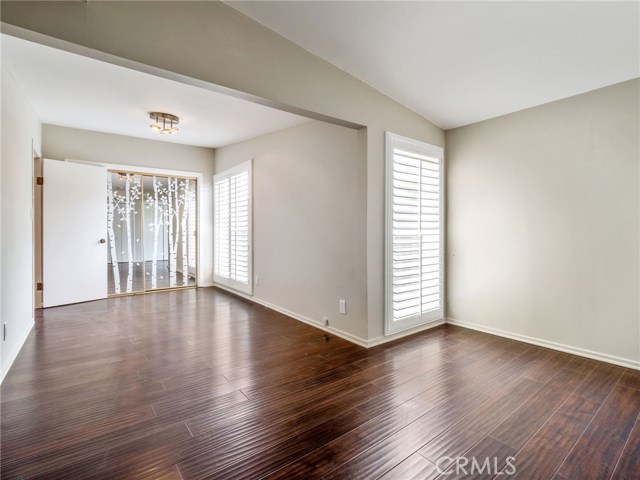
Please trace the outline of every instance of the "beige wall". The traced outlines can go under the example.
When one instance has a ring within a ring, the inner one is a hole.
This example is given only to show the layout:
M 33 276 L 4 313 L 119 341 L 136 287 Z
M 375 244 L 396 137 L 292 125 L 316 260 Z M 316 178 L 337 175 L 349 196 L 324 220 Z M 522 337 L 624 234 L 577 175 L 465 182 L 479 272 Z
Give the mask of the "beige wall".
M 253 289 L 256 298 L 317 322 L 327 315 L 332 327 L 366 341 L 366 165 L 363 153 L 365 146 L 365 132 L 314 121 L 302 125 L 222 148 L 216 149 L 216 172 L 220 172 L 249 159 L 253 160 L 253 209 L 254 275 L 259 275 L 260 283 Z M 338 314 L 339 299 L 347 300 L 347 315 Z
M 103 52 L 286 104 L 361 124 L 367 127 L 366 170 L 367 202 L 367 337 L 373 341 L 383 336 L 384 194 L 384 134 L 385 130 L 440 146 L 444 146 L 444 132 L 427 120 L 358 80 L 229 7 L 218 2 L 19 2 L 3 1 L 1 14 L 3 21 Z M 172 39 L 158 48 L 157 31 L 165 32 L 164 37 Z
M 623 359 L 640 366 L 639 202 L 640 80 L 635 80 L 447 132 L 448 196 L 448 316 L 457 320 Z
M 39 152 L 41 140 L 41 125 L 15 80 L 7 68 L 3 64 L 1 74 L 1 130 L 1 142 L 0 199 L 1 211 L 0 302 L 0 380 L 5 375 L 22 345 L 33 324 L 34 291 L 33 232 L 32 212 L 33 196 L 33 149 Z M 7 323 L 7 340 L 2 342 L 2 323 Z
M 171 143 L 50 125 L 44 124 L 42 130 L 42 153 L 45 158 L 61 160 L 68 159 L 175 170 L 203 173 L 203 182 L 199 206 L 202 222 L 199 226 L 199 252 L 202 270 L 199 274 L 198 282 L 200 286 L 212 284 L 213 274 L 213 221 L 212 198 L 212 180 L 214 169 L 214 149 L 189 146 Z

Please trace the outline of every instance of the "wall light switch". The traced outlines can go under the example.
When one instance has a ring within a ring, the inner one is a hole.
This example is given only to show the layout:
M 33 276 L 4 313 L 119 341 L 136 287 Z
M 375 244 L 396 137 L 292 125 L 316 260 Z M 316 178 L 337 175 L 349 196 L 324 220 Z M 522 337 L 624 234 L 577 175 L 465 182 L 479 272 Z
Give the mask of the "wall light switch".
M 340 299 L 339 302 L 339 313 L 344 315 L 345 313 L 346 315 L 346 300 L 342 299 Z
M 259 275 L 255 275 L 255 278 L 254 285 L 257 286 L 259 285 Z

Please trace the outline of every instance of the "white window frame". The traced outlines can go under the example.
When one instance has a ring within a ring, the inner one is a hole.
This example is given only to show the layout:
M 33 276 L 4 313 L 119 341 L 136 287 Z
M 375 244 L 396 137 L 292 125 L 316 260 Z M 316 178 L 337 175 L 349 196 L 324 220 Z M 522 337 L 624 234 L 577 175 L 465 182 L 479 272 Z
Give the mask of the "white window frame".
M 242 163 L 214 175 L 213 180 L 213 212 L 214 216 L 213 223 L 213 238 L 215 243 L 216 235 L 216 215 L 217 209 L 215 193 L 216 182 L 220 181 L 246 171 L 248 172 L 248 270 L 248 285 L 216 274 L 216 249 L 214 244 L 213 272 L 214 274 L 214 283 L 219 284 L 249 295 L 253 295 L 253 195 L 252 172 L 252 159 Z
M 442 321 L 445 316 L 445 303 L 446 299 L 445 282 L 445 265 L 444 260 L 445 242 L 445 171 L 444 152 L 443 148 L 398 135 L 390 132 L 386 132 L 385 175 L 385 336 L 391 335 L 409 329 L 435 322 Z M 440 243 L 440 273 L 441 305 L 439 309 L 397 321 L 393 320 L 393 203 L 394 151 L 396 147 L 412 152 L 440 159 L 439 191 L 440 195 L 439 202 L 440 223 L 439 227 Z

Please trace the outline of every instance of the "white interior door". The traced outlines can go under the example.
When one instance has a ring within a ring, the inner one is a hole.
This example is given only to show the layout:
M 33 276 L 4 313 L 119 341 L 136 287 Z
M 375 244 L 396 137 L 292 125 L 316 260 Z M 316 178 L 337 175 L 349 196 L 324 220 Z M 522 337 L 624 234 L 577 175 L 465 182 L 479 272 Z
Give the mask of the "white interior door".
M 49 307 L 98 299 L 107 297 L 107 249 L 106 236 L 107 214 L 106 202 L 107 194 L 107 170 L 103 167 L 45 159 L 43 166 L 44 183 L 43 188 L 43 307 Z

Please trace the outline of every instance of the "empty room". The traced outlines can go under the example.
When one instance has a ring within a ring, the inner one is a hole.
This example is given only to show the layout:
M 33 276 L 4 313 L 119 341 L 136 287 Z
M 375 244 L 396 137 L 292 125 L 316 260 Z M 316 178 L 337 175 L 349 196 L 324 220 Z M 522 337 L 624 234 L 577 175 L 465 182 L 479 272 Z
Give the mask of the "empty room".
M 0 225 L 0 479 L 364 479 L 416 479 L 635 480 L 640 478 L 640 1 L 29 1 L 0 1 L 1 104 Z

